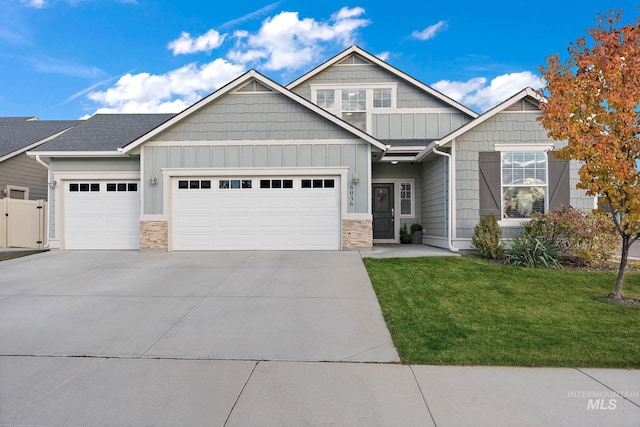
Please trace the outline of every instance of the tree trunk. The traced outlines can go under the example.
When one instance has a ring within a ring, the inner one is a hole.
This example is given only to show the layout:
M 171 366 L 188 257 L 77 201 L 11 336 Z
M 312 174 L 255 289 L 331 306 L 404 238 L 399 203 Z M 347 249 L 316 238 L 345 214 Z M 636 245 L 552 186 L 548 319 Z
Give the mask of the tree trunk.
M 623 300 L 624 298 L 622 293 L 624 277 L 625 272 L 627 263 L 628 255 L 630 244 L 630 236 L 625 235 L 622 239 L 622 248 L 621 259 L 620 261 L 618 275 L 614 291 L 611 296 L 612 296 L 614 300 Z

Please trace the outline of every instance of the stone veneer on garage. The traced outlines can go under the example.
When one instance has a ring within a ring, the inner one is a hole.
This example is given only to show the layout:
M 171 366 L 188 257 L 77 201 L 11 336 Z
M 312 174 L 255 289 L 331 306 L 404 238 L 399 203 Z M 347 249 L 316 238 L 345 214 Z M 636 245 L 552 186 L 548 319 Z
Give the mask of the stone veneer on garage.
M 140 250 L 161 250 L 168 251 L 168 221 L 140 221 Z
M 372 220 L 342 220 L 342 250 L 353 249 L 371 249 L 373 244 L 373 237 Z

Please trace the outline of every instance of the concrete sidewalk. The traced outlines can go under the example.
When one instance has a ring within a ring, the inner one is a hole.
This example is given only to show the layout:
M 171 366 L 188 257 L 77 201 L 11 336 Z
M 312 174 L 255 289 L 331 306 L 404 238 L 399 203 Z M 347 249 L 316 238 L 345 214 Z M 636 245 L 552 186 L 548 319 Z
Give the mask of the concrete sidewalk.
M 415 366 L 383 364 L 264 361 L 247 361 L 4 356 L 0 358 L 2 377 L 0 384 L 0 425 L 113 426 L 302 426 L 515 426 L 563 425 L 570 426 L 637 426 L 640 419 L 640 371 L 590 369 Z

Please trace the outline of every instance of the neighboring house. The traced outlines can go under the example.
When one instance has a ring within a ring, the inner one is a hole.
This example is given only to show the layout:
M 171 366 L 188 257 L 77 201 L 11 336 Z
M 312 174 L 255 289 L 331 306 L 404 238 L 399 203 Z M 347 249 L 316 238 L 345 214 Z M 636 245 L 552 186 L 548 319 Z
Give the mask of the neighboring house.
M 537 95 L 529 88 L 481 116 L 354 45 L 285 87 L 251 70 L 177 115 L 97 115 L 28 153 L 49 164 L 50 181 L 57 184 L 50 190 L 50 246 L 63 249 L 227 250 L 334 250 L 371 247 L 373 243 L 399 242 L 399 228 L 404 224 L 420 223 L 424 226 L 426 243 L 455 250 L 469 248 L 473 228 L 483 213 L 496 213 L 510 236 L 531 213 L 566 203 L 582 208 L 593 206 L 593 200 L 575 189 L 576 165 L 554 160 L 547 152 L 555 146 L 538 123 Z
M 0 117 L 0 199 L 7 198 L 34 200 L 46 200 L 48 195 L 47 174 L 47 169 L 34 159 L 27 156 L 26 152 L 54 138 L 79 122 L 77 121 L 40 121 L 34 117 Z

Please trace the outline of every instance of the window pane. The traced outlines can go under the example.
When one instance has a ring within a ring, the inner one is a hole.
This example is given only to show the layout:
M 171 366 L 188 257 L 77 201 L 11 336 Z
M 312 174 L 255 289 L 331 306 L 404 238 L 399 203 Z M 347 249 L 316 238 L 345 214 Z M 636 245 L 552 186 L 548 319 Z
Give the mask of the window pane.
M 200 187 L 200 181 L 196 180 L 192 180 L 191 182 L 190 180 L 189 187 L 192 189 L 199 189 Z
M 335 184 L 333 179 L 325 179 L 324 182 L 324 188 L 334 188 L 334 186 Z
M 311 180 L 309 179 L 305 179 L 301 180 L 301 188 L 311 188 Z
M 272 180 L 272 188 L 276 188 L 278 189 L 282 187 L 282 181 L 280 180 Z
M 231 185 L 231 188 L 234 189 L 239 189 L 240 187 L 240 180 L 232 180 L 230 181 Z
M 503 188 L 503 206 L 504 218 L 530 218 L 532 214 L 536 212 L 540 213 L 544 213 L 545 197 L 545 187 L 535 187 L 507 187 Z
M 107 191 L 110 192 L 115 192 L 116 190 L 116 184 L 114 183 L 107 183 Z M 183 183 L 187 181 L 180 181 L 179 184 L 179 188 L 185 188 L 187 187 L 182 187 L 180 183 Z
M 400 211 L 401 215 L 412 215 L 412 183 L 400 183 L 400 204 L 401 202 Z
M 366 113 L 348 112 L 342 113 L 342 119 L 349 123 L 355 127 L 361 130 L 366 131 Z
M 401 214 L 404 215 L 411 215 L 411 200 L 409 199 L 402 199 L 401 202 Z
M 80 191 L 83 192 L 88 192 L 90 188 L 88 183 L 81 183 L 80 186 Z
M 79 188 L 79 185 L 77 184 L 70 184 L 69 187 L 69 191 L 73 192 L 77 192 Z
M 219 188 L 222 189 L 228 189 L 230 187 L 229 180 L 220 180 L 219 183 Z
M 202 180 L 201 183 L 201 189 L 210 189 L 211 187 L 211 181 L 209 180 Z
M 125 183 L 118 183 L 117 186 L 117 191 L 126 191 L 127 187 L 127 184 Z
M 366 90 L 342 90 L 342 111 L 366 111 Z
M 90 186 L 92 192 L 99 192 L 100 190 L 100 184 L 96 183 L 94 183 L 90 184 L 91 188 Z
M 334 93 L 336 92 L 333 90 L 317 90 L 317 103 L 319 107 L 326 108 L 334 108 L 335 106 Z
M 391 89 L 373 89 L 373 108 L 391 108 Z
M 251 189 L 252 187 L 252 180 L 242 180 L 242 188 L 247 189 Z
M 283 180 L 283 188 L 288 189 L 294 188 L 293 187 L 293 180 Z
M 313 188 L 323 188 L 323 181 L 320 179 L 314 179 L 313 182 Z
M 260 180 L 260 188 L 265 189 L 271 188 L 270 187 L 270 183 L 272 182 L 268 179 L 262 179 L 264 180 Z

